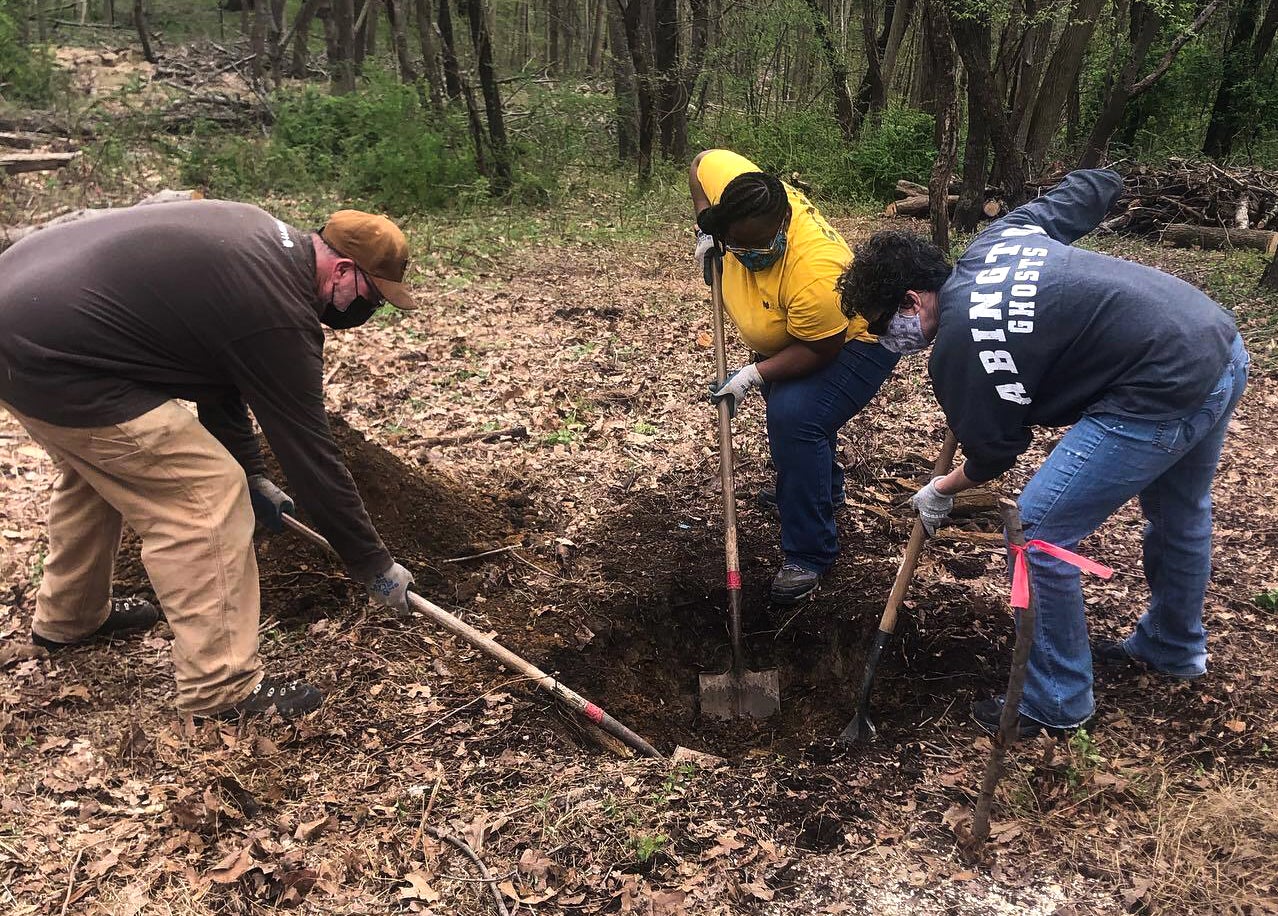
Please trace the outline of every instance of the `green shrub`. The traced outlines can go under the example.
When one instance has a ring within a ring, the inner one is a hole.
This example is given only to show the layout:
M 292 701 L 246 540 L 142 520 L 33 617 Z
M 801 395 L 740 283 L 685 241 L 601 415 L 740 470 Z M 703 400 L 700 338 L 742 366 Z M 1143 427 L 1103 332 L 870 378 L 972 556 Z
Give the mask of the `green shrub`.
M 415 88 L 386 80 L 375 80 L 359 92 L 336 97 L 312 88 L 277 95 L 276 122 L 267 142 L 213 134 L 204 136 L 184 161 L 183 176 L 188 182 L 204 185 L 216 195 L 312 193 L 325 189 L 374 208 L 400 213 L 439 208 L 468 193 L 478 177 L 464 128 L 456 119 L 441 119 L 423 108 Z
M 845 202 L 863 202 L 890 198 L 895 181 L 900 178 L 927 182 L 935 155 L 932 117 L 923 112 L 894 105 L 884 112 L 878 124 L 867 124 L 854 142 L 846 142 L 831 114 L 806 111 L 757 122 L 746 119 L 723 119 L 710 130 L 708 125 L 693 133 L 699 148 L 728 147 L 748 157 L 763 169 L 787 177 L 794 171 L 813 186 L 819 196 Z
M 65 75 L 56 67 L 47 47 L 25 47 L 18 38 L 16 26 L 5 4 L 0 6 L 0 99 L 40 107 L 49 105 L 66 83 Z M 19 15 L 26 15 L 26 9 L 19 9 Z

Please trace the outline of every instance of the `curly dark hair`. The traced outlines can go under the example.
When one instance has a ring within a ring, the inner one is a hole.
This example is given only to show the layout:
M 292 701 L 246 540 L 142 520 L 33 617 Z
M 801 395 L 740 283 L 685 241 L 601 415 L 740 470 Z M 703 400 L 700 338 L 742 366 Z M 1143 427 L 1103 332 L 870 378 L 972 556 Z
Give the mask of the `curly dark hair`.
M 917 234 L 898 230 L 876 232 L 865 242 L 855 248 L 852 262 L 837 282 L 842 311 L 849 318 L 860 316 L 866 319 L 870 333 L 881 334 L 886 331 L 891 318 L 905 301 L 907 291 L 937 291 L 950 276 L 951 267 L 940 248 Z
M 787 212 L 789 205 L 785 188 L 779 179 L 767 173 L 756 171 L 743 173 L 735 177 L 725 187 L 718 203 L 702 210 L 698 217 L 698 224 L 701 230 L 721 240 L 732 223 L 752 217 L 782 216 Z

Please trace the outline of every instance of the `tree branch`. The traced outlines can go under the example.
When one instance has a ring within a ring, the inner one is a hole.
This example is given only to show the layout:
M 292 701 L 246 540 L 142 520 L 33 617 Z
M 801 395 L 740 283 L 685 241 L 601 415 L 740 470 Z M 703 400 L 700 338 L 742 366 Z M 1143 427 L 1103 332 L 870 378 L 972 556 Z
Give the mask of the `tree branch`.
M 1173 41 L 1153 71 L 1133 85 L 1128 96 L 1129 102 L 1150 89 L 1166 73 L 1185 44 L 1197 34 L 1222 4 L 1224 0 L 1212 0 L 1202 10 L 1191 25 Z

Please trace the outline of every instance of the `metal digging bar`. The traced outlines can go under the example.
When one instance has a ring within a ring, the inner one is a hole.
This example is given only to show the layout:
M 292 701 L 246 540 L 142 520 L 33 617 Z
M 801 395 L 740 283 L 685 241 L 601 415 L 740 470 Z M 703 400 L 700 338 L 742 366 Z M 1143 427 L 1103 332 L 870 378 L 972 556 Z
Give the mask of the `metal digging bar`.
M 651 744 L 607 713 L 540 669 L 456 617 L 413 592 L 408 592 L 408 601 L 412 608 L 442 627 L 483 652 L 508 669 L 528 678 L 539 688 L 553 696 L 565 706 L 643 756 L 654 758 L 664 757 Z M 333 550 L 327 539 L 292 516 L 283 515 L 284 525 L 320 546 Z

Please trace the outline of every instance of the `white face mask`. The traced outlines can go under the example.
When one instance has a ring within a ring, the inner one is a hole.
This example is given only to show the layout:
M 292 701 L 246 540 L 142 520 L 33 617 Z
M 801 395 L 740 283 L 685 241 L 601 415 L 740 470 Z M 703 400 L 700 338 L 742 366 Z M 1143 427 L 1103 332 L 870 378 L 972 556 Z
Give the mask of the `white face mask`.
M 879 342 L 884 348 L 901 355 L 907 355 L 919 352 L 926 348 L 929 344 L 921 326 L 921 315 L 916 311 L 914 315 L 906 316 L 898 311 L 892 318 L 886 332 L 879 336 Z

